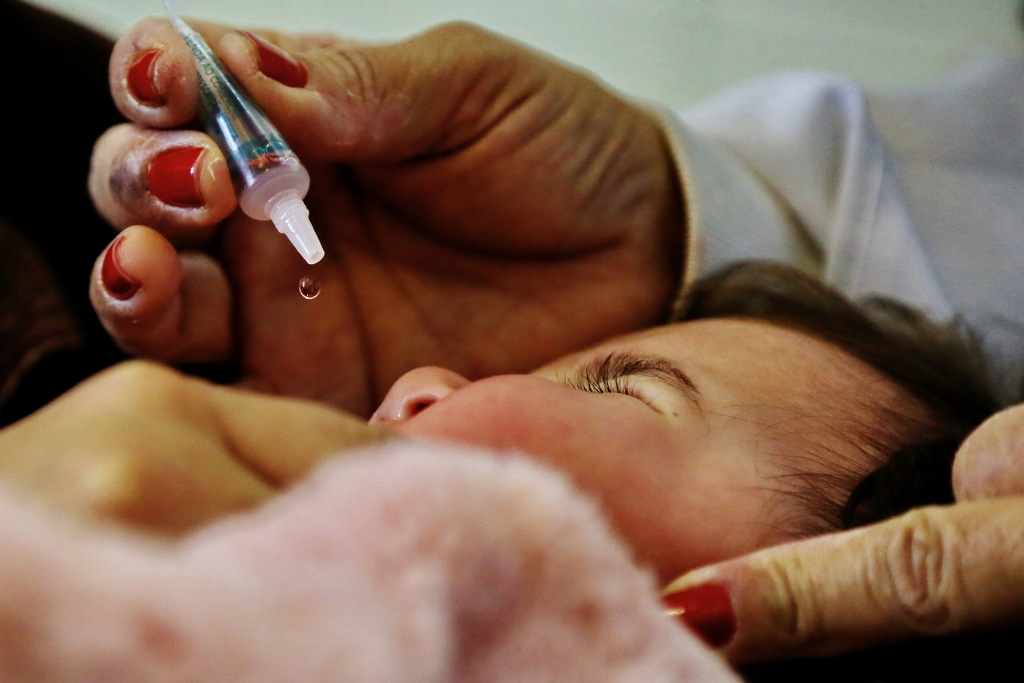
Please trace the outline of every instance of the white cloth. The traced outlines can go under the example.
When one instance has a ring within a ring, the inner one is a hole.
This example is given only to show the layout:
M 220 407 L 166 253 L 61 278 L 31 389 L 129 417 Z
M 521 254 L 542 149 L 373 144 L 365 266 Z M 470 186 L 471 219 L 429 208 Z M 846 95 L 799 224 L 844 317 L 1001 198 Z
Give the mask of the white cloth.
M 998 371 L 1024 369 L 1024 61 L 1024 55 L 986 55 L 939 84 L 911 91 L 873 93 L 844 78 L 818 73 L 785 73 L 746 84 L 671 117 L 668 125 L 687 202 L 688 235 L 685 273 L 687 282 L 737 258 L 770 258 L 801 266 L 852 297 L 876 294 L 897 298 L 943 320 L 958 315 L 985 338 Z

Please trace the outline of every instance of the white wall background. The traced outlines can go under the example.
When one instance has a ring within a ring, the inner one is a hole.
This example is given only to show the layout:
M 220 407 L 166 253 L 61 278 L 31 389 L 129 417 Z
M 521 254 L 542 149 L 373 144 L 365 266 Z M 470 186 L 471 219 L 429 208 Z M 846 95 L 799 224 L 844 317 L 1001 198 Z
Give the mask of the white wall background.
M 587 69 L 625 93 L 671 105 L 682 105 L 725 85 L 765 72 L 786 68 L 813 68 L 837 71 L 873 86 L 905 86 L 928 80 L 977 51 L 989 49 L 1019 49 L 1024 40 L 1016 18 L 1016 0 L 340 0 L 176 0 L 182 14 L 244 26 L 268 26 L 299 30 L 328 30 L 351 37 L 372 40 L 400 38 L 448 20 L 469 20 L 514 37 Z M 162 0 L 33 0 L 115 35 L 143 17 L 162 13 Z

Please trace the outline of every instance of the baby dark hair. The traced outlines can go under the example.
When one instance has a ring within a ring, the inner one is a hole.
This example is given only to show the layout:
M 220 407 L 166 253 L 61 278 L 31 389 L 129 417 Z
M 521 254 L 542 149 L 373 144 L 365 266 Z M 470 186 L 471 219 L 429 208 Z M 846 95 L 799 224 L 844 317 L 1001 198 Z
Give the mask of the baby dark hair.
M 739 263 L 696 282 L 680 308 L 679 321 L 721 316 L 760 320 L 802 332 L 832 344 L 876 369 L 922 405 L 926 414 L 924 420 L 905 421 L 897 413 L 881 431 L 877 443 L 888 456 L 876 470 L 846 479 L 844 486 L 813 486 L 813 479 L 803 481 L 805 491 L 847 492 L 844 499 L 830 501 L 804 497 L 811 515 L 825 521 L 824 527 L 810 533 L 853 527 L 880 521 L 921 505 L 952 503 L 951 467 L 956 450 L 970 432 L 1005 405 L 1005 389 L 997 387 L 986 364 L 979 339 L 959 323 L 938 324 L 907 306 L 880 297 L 853 302 L 819 281 L 788 266 L 768 263 Z M 1024 633 L 1020 628 L 998 632 L 924 639 L 832 659 L 772 663 L 750 667 L 742 672 L 748 681 L 806 681 L 857 682 L 870 681 L 971 680 L 998 681 L 1024 680 L 1024 668 L 1014 650 Z
M 967 435 L 1002 406 L 978 342 L 966 328 L 958 324 L 939 325 L 913 309 L 891 300 L 876 297 L 854 302 L 818 280 L 794 268 L 769 262 L 750 262 L 731 265 L 696 282 L 682 303 L 678 320 L 720 317 L 755 319 L 798 331 L 828 342 L 875 369 L 920 403 L 924 410 L 923 419 L 908 419 L 906 413 L 894 412 L 886 425 L 877 425 L 872 446 L 889 456 L 874 472 L 848 472 L 825 485 L 820 482 L 803 481 L 804 503 L 819 523 L 805 530 L 805 535 L 866 524 L 891 517 L 915 507 L 952 502 L 951 469 L 956 450 Z

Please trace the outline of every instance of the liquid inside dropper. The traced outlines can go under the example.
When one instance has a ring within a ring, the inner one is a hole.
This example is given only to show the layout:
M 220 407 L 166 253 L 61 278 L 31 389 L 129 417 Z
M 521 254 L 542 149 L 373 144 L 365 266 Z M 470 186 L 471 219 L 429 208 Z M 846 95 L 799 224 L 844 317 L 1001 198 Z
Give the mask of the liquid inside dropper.
M 320 294 L 321 288 L 320 280 L 307 275 L 302 277 L 299 282 L 299 292 L 305 299 L 310 300 L 315 298 Z

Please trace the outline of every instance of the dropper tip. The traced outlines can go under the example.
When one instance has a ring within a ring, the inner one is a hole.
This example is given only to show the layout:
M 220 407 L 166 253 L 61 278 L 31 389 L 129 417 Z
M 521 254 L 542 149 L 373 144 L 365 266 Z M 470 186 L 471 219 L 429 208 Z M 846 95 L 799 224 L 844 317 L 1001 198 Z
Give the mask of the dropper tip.
M 324 250 L 321 248 L 307 253 L 303 253 L 303 257 L 304 257 L 308 264 L 312 265 L 322 260 L 325 254 Z
M 299 253 L 310 265 L 317 263 L 324 257 L 325 253 L 318 237 L 310 222 L 308 215 L 308 209 L 300 198 L 293 194 L 281 198 L 270 208 L 269 215 L 277 229 L 284 234 Z

